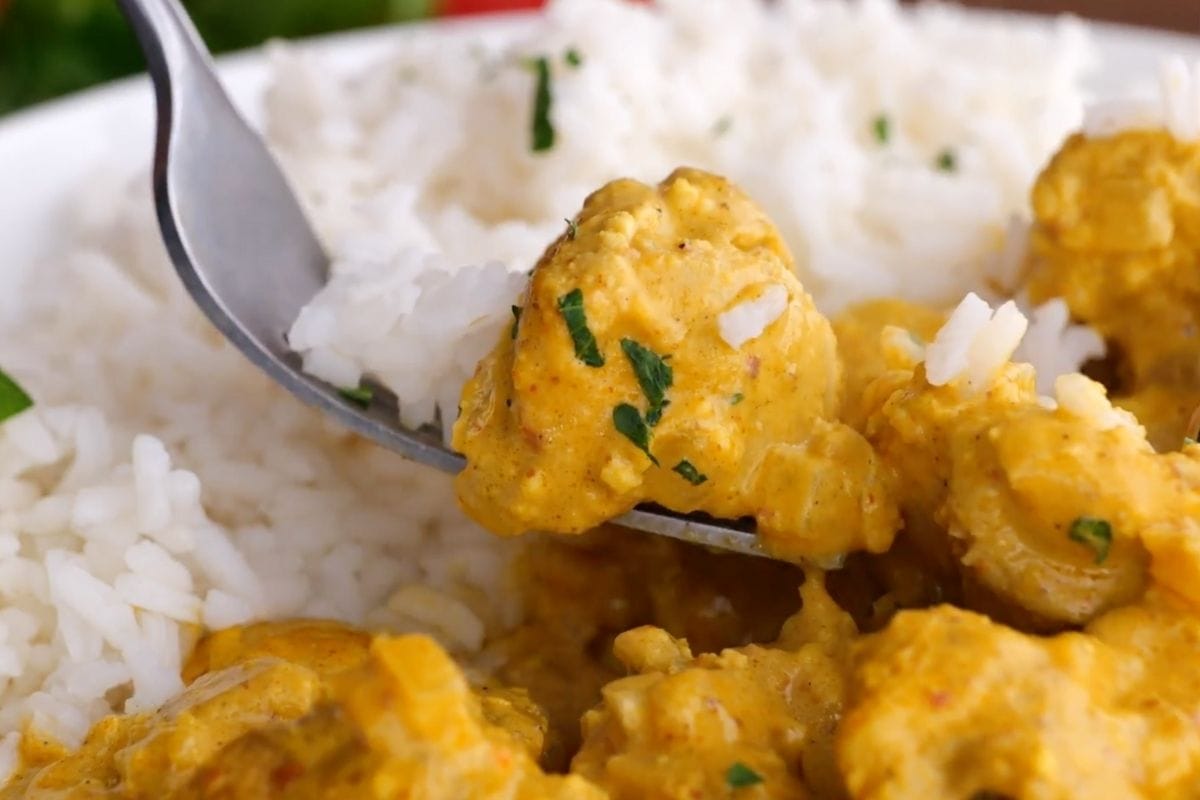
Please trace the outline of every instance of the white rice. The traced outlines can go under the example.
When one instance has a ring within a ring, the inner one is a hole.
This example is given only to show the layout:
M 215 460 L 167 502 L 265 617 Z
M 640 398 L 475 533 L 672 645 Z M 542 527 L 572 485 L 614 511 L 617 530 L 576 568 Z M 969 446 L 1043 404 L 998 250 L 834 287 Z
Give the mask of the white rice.
M 446 352 L 478 354 L 500 335 L 524 273 L 593 189 L 618 176 L 657 182 L 681 162 L 727 175 L 762 202 L 796 255 L 801 280 L 827 313 L 869 296 L 900 296 L 949 306 L 978 286 L 1001 244 L 1010 218 L 1025 211 L 1029 182 L 1054 148 L 1083 115 L 1079 83 L 1089 50 L 1081 29 L 1068 20 L 1049 26 L 973 20 L 948 6 L 903 11 L 891 0 L 783 0 L 667 0 L 653 6 L 604 0 L 554 2 L 544 20 L 517 39 L 475 43 L 451 38 L 417 44 L 364 74 L 341 79 L 297 51 L 276 50 L 279 78 L 270 96 L 270 131 L 336 256 L 333 279 L 298 321 L 291 337 L 312 372 L 344 386 L 371 372 L 398 395 L 406 423 L 433 421 L 435 402 L 452 419 L 459 387 L 473 359 L 445 357 Z M 555 146 L 549 153 L 531 153 L 529 123 L 535 76 L 523 65 L 539 55 L 551 60 Z M 430 281 L 460 302 L 429 314 L 418 301 Z M 572 69 L 562 57 L 572 47 L 582 55 L 583 65 Z M 953 154 L 953 172 L 935 167 L 944 150 Z M 879 117 L 887 118 L 887 142 L 873 132 Z M 463 331 L 464 342 L 446 342 L 447 330 Z
M 1106 354 L 1106 345 L 1100 334 L 1090 327 L 1071 323 L 1069 307 L 1062 299 L 1056 298 L 1025 312 L 1029 318 L 1028 328 L 1013 356 L 1014 360 L 1033 364 L 1037 372 L 1037 388 L 1040 394 L 1047 395 L 1051 394 L 1059 377 L 1077 372 L 1088 360 L 1103 358 Z
M 334 264 L 334 277 L 317 298 L 304 309 L 289 333 L 289 344 L 305 354 L 305 370 L 337 386 L 357 386 L 363 374 L 371 374 L 402 397 L 401 421 L 415 427 L 434 420 L 436 408 L 456 410 L 461 387 L 482 357 L 494 346 L 498 330 L 512 321 L 510 310 L 526 281 L 525 273 L 509 272 L 500 264 L 453 268 L 436 257 L 410 249 L 393 254 L 353 253 Z
M 1145 429 L 1131 412 L 1113 406 L 1107 397 L 1107 392 L 1103 386 L 1081 374 L 1076 373 L 1059 376 L 1054 384 L 1055 397 L 1058 408 L 1074 416 L 1087 420 L 1097 429 L 1102 431 L 1123 428 L 1131 430 L 1144 440 Z M 1150 450 L 1150 445 L 1146 442 L 1145 447 Z
M 994 310 L 988 303 L 972 292 L 963 299 L 926 349 L 925 355 L 926 377 L 930 385 L 939 386 L 961 379 L 969 392 L 985 389 L 997 371 L 1010 360 L 1027 329 L 1028 322 L 1014 301 L 1007 301 Z
M 0 425 L 0 737 L 28 723 L 75 745 L 90 724 L 106 712 L 152 708 L 180 689 L 179 668 L 198 624 L 216 628 L 254 619 L 321 616 L 400 630 L 426 630 L 465 656 L 515 621 L 514 593 L 504 584 L 504 567 L 517 545 L 482 532 L 457 511 L 448 479 L 357 441 L 276 388 L 220 340 L 192 308 L 163 255 L 144 177 L 133 183 L 100 182 L 80 200 L 85 214 L 68 236 L 70 247 L 59 262 L 43 265 L 27 292 L 27 306 L 0 338 L 0 363 L 30 391 L 38 405 Z M 425 608 L 414 608 L 404 587 L 421 587 Z M 0 768 L 8 764 L 10 739 L 0 739 Z M 453 610 L 437 619 L 429 607 Z
M 737 349 L 747 342 L 760 336 L 766 328 L 782 315 L 787 307 L 789 297 L 787 288 L 781 284 L 775 283 L 765 287 L 758 297 L 740 303 L 717 316 L 719 336 L 731 347 Z
M 370 371 L 396 390 L 410 424 L 453 407 L 461 381 L 504 327 L 524 273 L 592 189 L 620 175 L 656 182 L 682 162 L 724 173 L 764 203 L 797 256 L 802 280 L 827 312 L 867 296 L 892 295 L 949 304 L 977 285 L 1011 215 L 1022 212 L 1032 175 L 1080 115 L 1079 79 L 1086 49 L 1080 30 L 1065 22 L 1050 29 L 975 21 L 942 7 L 903 13 L 890 2 L 720 0 L 668 0 L 651 7 L 608 0 L 561 1 L 518 43 L 501 34 L 479 43 L 452 31 L 405 39 L 393 57 L 356 76 L 339 75 L 300 51 L 277 48 L 265 128 L 335 257 L 333 280 L 291 331 L 311 370 L 346 386 Z M 13 763 L 16 732 L 28 721 L 73 745 L 102 713 L 152 707 L 179 688 L 179 667 L 197 622 L 218 627 L 250 619 L 313 615 L 405 630 L 427 630 L 464 656 L 514 621 L 514 594 L 503 585 L 504 566 L 519 545 L 487 536 L 456 510 L 448 479 L 362 443 L 279 391 L 219 339 L 183 294 L 162 252 L 144 178 L 99 176 L 84 187 L 64 232 L 61 258 L 37 267 L 19 318 L 0 323 L 0 365 L 35 395 L 37 408 L 0 425 L 0 775 Z M 520 61 L 542 53 L 553 60 L 557 144 L 550 153 L 532 155 L 527 144 L 532 78 Z M 932 165 L 945 147 L 953 148 L 957 170 L 941 172 Z M 873 138 L 873 120 L 888 117 L 889 142 Z M 584 56 L 576 70 L 560 57 L 571 46 Z
M 1100 138 L 1114 135 L 1126 130 L 1166 129 L 1179 141 L 1192 141 L 1200 139 L 1200 61 L 1189 64 L 1181 57 L 1175 56 L 1163 60 L 1159 69 L 1157 96 L 1108 99 L 1086 107 L 1083 124 L 1083 132 L 1090 137 Z
M 1066 301 L 1056 298 L 1032 309 L 1028 317 L 1023 313 L 1021 299 L 1007 301 L 994 308 L 976 294 L 970 292 L 956 308 L 922 355 L 925 362 L 927 379 L 931 385 L 940 386 L 962 379 L 969 392 L 985 388 L 997 371 L 1009 360 L 1032 364 L 1036 373 L 1036 386 L 1041 396 L 1049 398 L 1062 377 L 1074 374 L 1090 359 L 1103 357 L 1106 352 L 1105 342 L 1098 332 L 1087 326 L 1071 323 Z

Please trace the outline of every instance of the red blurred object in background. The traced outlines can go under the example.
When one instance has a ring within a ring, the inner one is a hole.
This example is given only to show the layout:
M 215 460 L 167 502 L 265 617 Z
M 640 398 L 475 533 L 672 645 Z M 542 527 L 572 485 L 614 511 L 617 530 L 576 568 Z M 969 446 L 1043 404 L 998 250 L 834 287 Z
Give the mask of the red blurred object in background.
M 440 15 L 458 15 L 523 10 L 539 8 L 544 4 L 544 0 L 439 0 L 434 6 Z
M 1192 33 L 1200 33 L 1200 2 L 1194 0 L 1063 0 L 954 0 L 963 5 L 993 9 L 1009 9 L 1053 14 L 1067 12 L 1098 19 L 1169 28 Z M 455 15 L 534 9 L 545 4 L 545 0 L 434 0 L 433 7 L 438 14 Z M 1 9 L 8 0 L 0 0 Z M 901 0 L 906 3 L 914 0 Z
M 546 5 L 547 0 L 436 0 L 432 5 L 436 14 L 441 15 L 455 15 L 474 14 L 536 9 Z M 654 0 L 627 0 L 628 2 L 638 4 L 649 4 Z M 5 0 L 0 0 L 1 5 Z

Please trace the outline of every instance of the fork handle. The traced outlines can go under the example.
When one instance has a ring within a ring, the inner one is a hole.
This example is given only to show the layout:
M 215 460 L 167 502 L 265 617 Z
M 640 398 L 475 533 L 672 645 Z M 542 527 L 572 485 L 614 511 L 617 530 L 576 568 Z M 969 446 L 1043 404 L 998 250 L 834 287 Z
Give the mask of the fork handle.
M 154 88 L 157 111 L 155 160 L 156 190 L 163 189 L 160 181 L 165 165 L 172 128 L 181 110 L 178 105 L 188 94 L 188 83 L 212 83 L 213 68 L 211 55 L 188 15 L 178 0 L 117 0 L 117 5 L 134 31 L 144 56 Z M 217 95 L 225 95 L 217 85 Z M 211 92 L 212 86 L 205 86 Z
M 203 62 L 210 62 L 211 56 L 187 14 L 177 0 L 117 0 L 117 5 L 135 32 L 146 59 L 148 67 L 157 88 L 161 78 L 184 79 L 189 66 L 197 59 Z

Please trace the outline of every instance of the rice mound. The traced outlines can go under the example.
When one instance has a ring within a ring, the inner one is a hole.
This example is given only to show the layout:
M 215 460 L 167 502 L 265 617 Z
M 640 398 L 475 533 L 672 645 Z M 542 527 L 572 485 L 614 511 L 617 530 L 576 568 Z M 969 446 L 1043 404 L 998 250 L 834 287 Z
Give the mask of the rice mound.
M 369 70 L 341 76 L 300 50 L 277 48 L 265 130 L 334 256 L 332 281 L 292 330 L 310 369 L 344 385 L 371 371 L 396 390 L 407 422 L 422 422 L 453 406 L 463 380 L 510 319 L 509 306 L 540 251 L 593 189 L 619 175 L 655 181 L 682 162 L 726 174 L 763 202 L 796 254 L 802 279 L 826 312 L 867 296 L 890 295 L 950 304 L 978 284 L 1012 214 L 1022 212 L 1032 175 L 1079 116 L 1085 44 L 1080 30 L 983 22 L 937 6 L 904 13 L 891 1 L 793 0 L 768 6 L 753 0 L 667 0 L 650 7 L 607 0 L 555 2 L 542 20 L 476 41 L 455 28 L 397 35 L 397 52 Z M 179 688 L 179 664 L 199 628 L 266 618 L 324 616 L 386 628 L 429 631 L 464 659 L 517 619 L 505 567 L 521 544 L 489 537 L 456 509 L 448 477 L 405 462 L 339 429 L 279 390 L 219 338 L 179 287 L 160 244 L 144 176 L 100 175 L 81 191 L 64 231 L 61 257 L 36 269 L 18 317 L 0 322 L 0 363 L 39 403 L 0 429 L 0 776 L 11 768 L 24 723 L 76 745 L 91 722 L 107 712 L 153 707 Z M 532 54 L 553 60 L 555 148 L 531 154 L 528 139 L 533 76 L 521 63 Z M 953 148 L 954 171 L 935 167 L 945 148 Z M 561 57 L 571 47 L 583 56 L 577 69 Z M 874 131 L 881 115 L 888 119 L 886 143 Z
M 896 296 L 950 307 L 983 282 L 1002 250 L 1011 218 L 1026 214 L 1028 188 L 1041 165 L 1084 114 L 1080 83 L 1090 52 L 1082 28 L 1066 19 L 1051 26 L 973 18 L 956 9 L 930 5 L 904 11 L 891 0 L 794 0 L 769 4 L 753 0 L 669 0 L 651 5 L 601 0 L 552 3 L 545 17 L 523 35 L 485 42 L 431 37 L 347 82 L 296 50 L 275 50 L 279 78 L 268 96 L 273 140 L 334 252 L 333 278 L 295 323 L 290 340 L 310 372 L 337 385 L 356 385 L 361 374 L 374 375 L 397 394 L 406 425 L 454 418 L 459 387 L 506 324 L 526 272 L 593 190 L 619 176 L 655 183 L 681 163 L 728 176 L 764 206 L 796 256 L 798 276 L 826 314 L 868 297 Z M 550 151 L 531 151 L 530 111 L 536 78 L 528 63 L 543 56 L 550 66 L 555 145 Z M 447 328 L 465 332 L 452 350 L 473 358 L 454 358 L 438 346 Z M 449 307 L 421 301 L 436 295 L 458 299 Z M 573 67 L 564 56 L 573 49 L 583 62 Z
M 491 537 L 457 512 L 449 477 L 412 464 L 350 435 L 277 388 L 223 341 L 191 305 L 163 253 L 143 175 L 128 183 L 98 180 L 81 202 L 68 253 L 40 270 L 26 292 L 29 303 L 0 340 L 0 363 L 36 398 L 36 407 L 0 425 L 0 735 L 0 774 L 14 762 L 17 733 L 25 722 L 70 744 L 78 744 L 89 725 L 106 712 L 154 707 L 179 689 L 179 665 L 201 624 L 217 627 L 258 619 L 311 616 L 433 634 L 454 652 L 469 656 L 491 635 L 512 625 L 517 608 L 503 568 L 519 544 Z M 122 201 L 113 205 L 104 195 L 113 191 Z

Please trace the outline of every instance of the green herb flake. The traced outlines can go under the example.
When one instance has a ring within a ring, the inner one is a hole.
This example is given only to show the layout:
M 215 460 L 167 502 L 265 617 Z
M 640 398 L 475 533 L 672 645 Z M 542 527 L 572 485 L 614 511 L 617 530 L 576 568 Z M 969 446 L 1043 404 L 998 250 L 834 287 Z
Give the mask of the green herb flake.
M 0 369 L 0 423 L 24 411 L 33 405 L 32 399 L 17 382 Z
M 616 406 L 613 411 L 613 423 L 617 430 L 645 453 L 654 465 L 659 466 L 657 458 L 650 452 L 649 445 L 650 431 L 638 410 L 634 406 L 623 403 Z
M 555 130 L 550 119 L 552 102 L 550 66 L 546 56 L 535 58 L 532 65 L 536 76 L 536 82 L 531 127 L 531 151 L 536 152 L 543 152 L 553 148 L 555 141 Z
M 733 124 L 733 119 L 731 115 L 726 115 L 719 118 L 714 124 L 712 130 L 713 137 L 721 137 L 729 132 Z
M 522 307 L 516 305 L 512 305 L 511 310 L 513 317 L 513 321 L 511 325 L 510 334 L 511 339 L 516 339 L 518 333 L 518 329 L 521 316 L 523 310 Z
M 1072 522 L 1068 535 L 1070 540 L 1084 545 L 1093 551 L 1095 564 L 1102 564 L 1108 556 L 1111 548 L 1112 540 L 1112 528 L 1109 522 L 1103 519 L 1091 517 L 1080 517 Z
M 695 487 L 707 481 L 707 476 L 699 472 L 697 468 L 686 459 L 683 459 L 672 469 Z
M 656 426 L 669 402 L 666 398 L 666 390 L 673 385 L 673 372 L 665 357 L 660 356 L 632 339 L 622 338 L 621 347 L 631 364 L 639 384 L 649 404 L 646 416 L 646 423 L 651 427 Z
M 567 224 L 567 238 L 572 241 L 576 239 L 578 232 L 578 224 L 574 219 L 564 218 L 564 220 Z
M 590 367 L 602 367 L 606 362 L 598 348 L 596 340 L 588 327 L 584 305 L 582 291 L 577 288 L 558 299 L 558 307 L 563 317 L 574 345 L 575 353 L 578 359 Z
M 730 403 L 733 407 L 739 404 L 744 400 L 744 394 L 740 392 L 737 392 L 730 397 Z
M 735 789 L 747 787 L 759 784 L 763 782 L 763 777 L 753 769 L 741 762 L 736 762 L 730 766 L 726 772 L 725 778 L 728 786 Z
M 885 144 L 890 140 L 891 132 L 891 122 L 889 117 L 885 114 L 879 114 L 872 120 L 872 129 L 874 136 L 878 143 Z
M 1197 439 L 1193 437 L 1189 436 L 1184 436 L 1183 443 L 1184 447 L 1197 444 Z
M 338 389 L 339 394 L 344 398 L 364 408 L 370 404 L 373 398 L 373 390 L 367 386 L 360 386 L 356 387 L 343 387 Z
M 944 148 L 937 156 L 935 162 L 936 168 L 940 171 L 949 173 L 957 171 L 958 166 L 956 153 L 951 148 Z
M 583 58 L 580 52 L 573 47 L 566 50 L 564 54 L 564 60 L 566 64 L 573 68 L 579 68 L 583 63 Z

